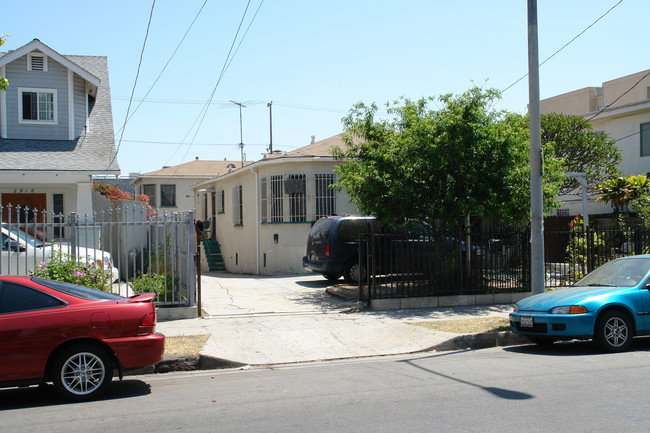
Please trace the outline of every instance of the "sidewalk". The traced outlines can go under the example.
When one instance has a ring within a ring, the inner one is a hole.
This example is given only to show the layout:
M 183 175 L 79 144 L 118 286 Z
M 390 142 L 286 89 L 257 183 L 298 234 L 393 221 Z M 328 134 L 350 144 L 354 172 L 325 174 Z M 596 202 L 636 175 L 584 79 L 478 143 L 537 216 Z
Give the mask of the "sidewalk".
M 157 330 L 169 337 L 173 336 L 206 334 L 211 335 L 198 360 L 177 359 L 167 356 L 156 371 L 169 371 L 179 369 L 206 369 L 252 365 L 268 365 L 422 352 L 487 347 L 501 345 L 521 344 L 528 341 L 509 332 L 461 335 L 432 330 L 408 324 L 412 322 L 494 316 L 507 317 L 512 305 L 499 305 L 381 311 L 360 311 L 362 305 L 352 296 L 338 294 L 326 289 L 333 284 L 318 275 L 298 275 L 277 277 L 245 276 L 222 273 L 211 273 L 202 276 L 202 310 L 208 314 L 201 318 L 157 322 Z M 176 361 L 180 364 L 199 364 L 192 367 L 176 366 Z

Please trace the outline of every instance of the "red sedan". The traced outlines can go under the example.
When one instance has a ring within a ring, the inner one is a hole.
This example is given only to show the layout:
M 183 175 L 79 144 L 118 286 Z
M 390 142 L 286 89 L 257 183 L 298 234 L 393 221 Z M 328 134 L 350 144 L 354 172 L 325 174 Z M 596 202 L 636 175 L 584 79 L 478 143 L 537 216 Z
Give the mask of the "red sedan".
M 52 382 L 56 390 L 70 400 L 81 401 L 93 398 L 105 391 L 110 384 L 115 369 L 122 379 L 124 371 L 154 365 L 163 358 L 165 336 L 155 332 L 156 315 L 153 303 L 154 294 L 145 294 L 128 298 L 67 283 L 46 280 L 33 277 L 0 276 L 0 387 L 25 386 Z

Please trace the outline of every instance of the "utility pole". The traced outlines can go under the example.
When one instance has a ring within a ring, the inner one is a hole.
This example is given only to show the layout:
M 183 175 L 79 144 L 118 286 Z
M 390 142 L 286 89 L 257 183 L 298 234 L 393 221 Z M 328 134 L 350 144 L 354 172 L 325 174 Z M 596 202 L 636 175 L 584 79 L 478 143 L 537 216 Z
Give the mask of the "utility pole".
M 270 140 L 269 153 L 272 154 L 273 154 L 273 150 L 272 131 L 272 101 L 267 104 L 267 105 L 269 109 L 270 123 Z
M 241 103 L 231 100 L 229 101 L 234 104 L 239 106 L 240 128 L 240 142 L 238 146 L 240 148 L 241 152 L 241 165 L 243 168 L 244 164 L 244 157 L 243 148 L 244 150 L 243 137 L 242 116 L 242 108 L 243 108 L 247 107 Z
M 538 39 L 537 14 L 537 0 L 528 0 L 528 50 L 529 84 L 530 152 L 530 173 L 531 215 L 530 219 L 531 229 L 531 289 L 533 293 L 544 293 L 545 287 L 544 239 L 543 234 L 543 189 L 542 185 L 543 173 L 543 163 L 541 141 L 540 101 L 539 80 Z

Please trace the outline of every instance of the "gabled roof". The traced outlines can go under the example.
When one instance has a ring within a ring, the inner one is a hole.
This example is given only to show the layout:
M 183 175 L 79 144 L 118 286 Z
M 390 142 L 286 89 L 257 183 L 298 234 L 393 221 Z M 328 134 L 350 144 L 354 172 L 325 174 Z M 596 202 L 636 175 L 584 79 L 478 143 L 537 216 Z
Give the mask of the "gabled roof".
M 34 51 L 40 51 L 77 74 L 94 85 L 99 86 L 100 82 L 100 78 L 76 63 L 69 58 L 69 56 L 64 56 L 58 53 L 37 39 L 34 39 L 29 43 L 0 57 L 0 67 L 6 65 L 27 54 Z
M 224 174 L 234 171 L 242 167 L 242 161 L 225 161 L 203 160 L 196 159 L 192 161 L 175 166 L 167 167 L 154 171 L 138 175 L 139 178 L 170 177 L 205 178 L 217 177 Z M 244 166 L 252 164 L 253 162 L 244 161 Z
M 332 147 L 344 148 L 343 133 L 341 133 L 331 137 L 308 145 L 286 153 L 282 153 L 266 155 L 264 159 L 292 158 L 318 157 L 323 158 L 327 157 L 331 158 L 333 157 L 330 151 Z
M 107 60 L 106 56 L 90 56 L 60 55 L 36 39 L 26 45 L 1 57 L 0 62 L 6 62 L 9 55 L 13 58 L 43 47 L 48 51 L 43 51 L 54 60 L 72 68 L 76 73 L 80 72 L 98 84 L 95 102 L 89 117 L 89 128 L 83 131 L 80 137 L 72 141 L 60 140 L 0 139 L 0 171 L 19 171 L 50 172 L 54 171 L 90 173 L 95 174 L 116 174 L 120 171 L 117 158 L 112 159 L 116 151 L 115 143 Z

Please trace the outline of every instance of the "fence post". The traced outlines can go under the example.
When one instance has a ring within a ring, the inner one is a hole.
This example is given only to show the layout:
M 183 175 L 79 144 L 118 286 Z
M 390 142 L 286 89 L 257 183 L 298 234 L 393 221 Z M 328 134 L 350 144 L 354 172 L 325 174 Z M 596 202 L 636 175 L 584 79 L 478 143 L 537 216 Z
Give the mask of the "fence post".
M 196 305 L 197 307 L 197 316 L 201 317 L 201 267 L 200 244 L 200 239 L 196 232 L 194 213 L 193 211 L 188 211 L 185 218 L 188 253 L 188 260 L 187 265 L 189 281 L 193 284 L 188 288 L 189 306 Z M 196 237 L 196 246 L 194 246 L 193 237 Z M 190 254 L 193 248 L 195 248 L 195 254 Z M 196 272 L 190 271 L 195 268 Z
M 70 249 L 69 253 L 77 256 L 78 239 L 77 238 L 77 213 L 73 212 L 69 214 L 68 220 L 68 224 L 70 240 Z

